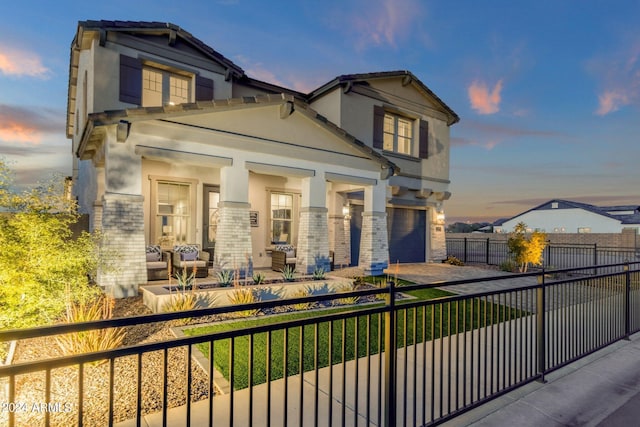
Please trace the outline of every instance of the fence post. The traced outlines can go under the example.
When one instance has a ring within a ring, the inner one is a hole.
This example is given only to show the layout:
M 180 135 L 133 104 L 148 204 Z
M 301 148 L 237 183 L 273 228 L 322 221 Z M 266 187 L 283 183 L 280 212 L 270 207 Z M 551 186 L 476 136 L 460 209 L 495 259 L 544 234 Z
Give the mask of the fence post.
M 540 382 L 545 382 L 546 360 L 546 333 L 545 329 L 546 325 L 545 318 L 545 310 L 546 306 L 545 297 L 545 271 L 543 267 L 541 274 L 537 277 L 538 281 L 536 310 L 537 314 L 537 320 L 536 324 L 537 332 L 536 336 L 537 342 L 537 356 L 538 360 L 537 367 L 538 373 L 541 375 Z
M 389 292 L 386 303 L 387 307 L 385 314 L 385 379 L 385 412 L 384 427 L 392 427 L 396 425 L 396 366 L 397 348 L 396 337 L 395 314 L 395 284 L 393 280 L 388 283 L 389 288 Z
M 464 241 L 464 247 L 463 262 L 467 263 L 467 239 L 465 236 Z
M 547 241 L 547 247 L 546 245 L 547 253 L 546 259 L 547 265 L 548 267 L 553 265 L 551 262 L 551 242 L 549 241 Z
M 630 340 L 631 323 L 630 314 L 631 316 L 630 299 L 630 283 L 631 285 L 629 263 L 626 263 L 623 268 L 625 273 L 624 286 L 625 284 L 624 303 L 625 329 L 624 340 Z
M 488 265 L 489 265 L 489 258 L 490 242 L 490 238 L 487 238 L 486 241 L 486 260 L 485 264 Z

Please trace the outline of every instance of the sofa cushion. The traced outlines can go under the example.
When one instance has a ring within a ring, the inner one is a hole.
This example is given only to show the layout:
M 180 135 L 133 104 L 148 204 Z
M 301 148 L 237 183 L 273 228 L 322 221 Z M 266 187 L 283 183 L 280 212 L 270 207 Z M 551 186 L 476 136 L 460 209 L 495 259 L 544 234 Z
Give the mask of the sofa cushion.
M 146 261 L 149 262 L 160 261 L 161 259 L 161 249 L 159 245 L 150 245 L 146 246 Z
M 180 268 L 193 268 L 195 262 L 196 269 L 197 268 L 206 267 L 207 265 L 206 261 L 197 260 L 195 261 L 181 261 L 179 265 Z
M 286 252 L 293 251 L 295 250 L 293 246 L 294 245 L 290 245 L 286 244 L 288 245 L 276 245 L 274 250 Z

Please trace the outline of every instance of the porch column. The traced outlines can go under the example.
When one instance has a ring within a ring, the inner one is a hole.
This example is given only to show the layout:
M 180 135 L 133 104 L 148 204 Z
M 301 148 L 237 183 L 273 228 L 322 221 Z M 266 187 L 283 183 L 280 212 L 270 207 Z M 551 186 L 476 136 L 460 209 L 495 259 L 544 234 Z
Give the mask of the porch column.
M 350 244 L 350 216 L 343 211 L 343 207 L 347 206 L 346 197 L 337 193 L 333 197 L 333 207 L 329 216 L 329 249 L 334 251 L 334 262 L 336 266 L 348 266 L 350 262 L 351 249 Z
M 382 274 L 384 269 L 388 267 L 389 252 L 388 243 L 387 221 L 386 206 L 386 181 L 378 181 L 377 184 L 365 187 L 364 196 L 364 210 L 363 212 L 359 259 L 359 267 L 364 269 L 365 274 L 370 275 L 377 275 Z
M 220 168 L 220 197 L 218 215 L 218 224 L 216 237 L 214 267 L 216 271 L 229 269 L 238 271 L 242 277 L 253 275 L 252 247 L 249 210 L 251 205 L 248 200 L 249 172 L 245 167 L 244 162 L 234 161 L 233 165 Z
M 147 283 L 143 202 L 141 177 L 142 159 L 130 150 L 130 146 L 116 142 L 115 138 L 108 142 L 105 164 L 104 194 L 102 198 L 102 214 L 101 223 L 102 235 L 100 263 L 97 276 L 97 283 L 109 294 L 116 298 L 123 298 L 137 295 L 139 285 Z
M 316 174 L 315 176 L 302 178 L 302 200 L 298 233 L 298 240 L 296 250 L 296 271 L 305 274 L 312 274 L 316 268 L 323 268 L 325 272 L 330 271 L 328 225 L 327 218 L 328 209 L 326 207 L 326 182 L 323 174 Z

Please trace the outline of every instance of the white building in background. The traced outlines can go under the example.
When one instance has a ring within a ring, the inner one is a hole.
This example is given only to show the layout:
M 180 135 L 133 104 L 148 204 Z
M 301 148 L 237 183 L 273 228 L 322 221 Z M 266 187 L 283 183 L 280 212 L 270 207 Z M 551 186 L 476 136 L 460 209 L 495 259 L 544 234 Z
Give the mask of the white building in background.
M 640 205 L 620 206 L 604 206 L 600 207 L 588 204 L 559 199 L 549 201 L 506 220 L 494 224 L 494 233 L 507 233 L 513 231 L 515 226 L 522 221 L 532 231 L 541 231 L 547 233 L 620 233 L 624 229 L 630 228 L 640 230 Z

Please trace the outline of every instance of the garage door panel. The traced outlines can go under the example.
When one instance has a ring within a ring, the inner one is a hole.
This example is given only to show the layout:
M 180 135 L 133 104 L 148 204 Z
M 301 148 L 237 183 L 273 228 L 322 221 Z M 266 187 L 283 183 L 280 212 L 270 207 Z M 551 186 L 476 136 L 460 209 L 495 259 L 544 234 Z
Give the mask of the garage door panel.
M 426 230 L 426 211 L 420 210 L 397 208 L 388 208 L 387 212 L 389 240 L 389 255 L 391 263 L 400 262 L 425 262 Z

